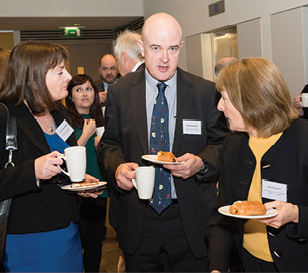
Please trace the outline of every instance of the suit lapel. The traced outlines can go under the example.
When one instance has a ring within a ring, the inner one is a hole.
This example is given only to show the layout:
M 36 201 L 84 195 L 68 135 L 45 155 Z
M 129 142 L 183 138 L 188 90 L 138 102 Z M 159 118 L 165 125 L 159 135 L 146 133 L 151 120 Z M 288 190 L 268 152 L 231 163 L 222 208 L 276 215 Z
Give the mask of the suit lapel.
M 65 119 L 70 125 L 71 127 L 70 121 L 65 108 L 60 104 L 58 109 L 52 112 L 52 115 L 54 119 L 57 126 L 58 128 Z M 68 139 L 66 141 L 70 146 L 74 146 L 76 145 L 76 141 L 74 133 L 72 133 Z
M 130 98 L 130 102 L 132 107 L 133 118 L 136 126 L 140 142 L 142 146 L 143 152 L 144 154 L 148 154 L 148 146 L 147 125 L 146 102 L 145 79 L 145 75 L 143 70 L 141 73 L 136 72 L 136 76 L 138 73 L 138 77 L 136 77 L 134 81 L 132 81 L 129 87 Z
M 173 150 L 174 154 L 177 154 L 178 149 L 180 148 L 183 136 L 183 119 L 186 119 L 190 117 L 190 113 L 193 105 L 194 93 L 195 93 L 194 84 L 187 79 L 183 74 L 181 69 L 178 69 L 177 80 L 177 108 L 176 123 L 174 139 Z
M 41 150 L 43 154 L 50 153 L 50 149 L 43 132 L 33 116 L 25 105 L 24 103 L 19 106 L 15 107 L 10 107 L 10 111 L 16 116 L 18 128 L 23 131 L 25 135 L 29 138 L 31 142 Z M 58 127 L 62 123 L 63 119 L 61 112 L 56 110 L 52 114 Z M 75 141 L 74 134 L 73 134 L 68 138 L 67 143 L 71 145 L 76 145 Z
M 148 141 L 147 128 L 146 101 L 145 80 L 144 71 L 140 72 L 133 82 L 132 80 L 129 88 L 130 98 L 130 103 L 131 103 L 134 121 L 138 132 L 139 139 L 143 149 L 143 154 L 148 154 Z M 176 154 L 181 144 L 183 136 L 183 119 L 189 118 L 193 103 L 195 89 L 194 88 L 194 84 L 186 77 L 183 74 L 181 69 L 178 69 L 177 80 L 177 115 L 174 140 L 173 151 Z
M 28 109 L 24 104 L 19 105 L 21 106 L 15 107 L 10 107 L 10 111 L 12 111 L 16 117 L 17 123 L 18 128 L 20 128 L 33 144 L 39 148 L 42 152 L 42 153 L 46 154 L 50 152 L 50 150 L 44 135 L 39 125 L 36 121 L 35 119 Z

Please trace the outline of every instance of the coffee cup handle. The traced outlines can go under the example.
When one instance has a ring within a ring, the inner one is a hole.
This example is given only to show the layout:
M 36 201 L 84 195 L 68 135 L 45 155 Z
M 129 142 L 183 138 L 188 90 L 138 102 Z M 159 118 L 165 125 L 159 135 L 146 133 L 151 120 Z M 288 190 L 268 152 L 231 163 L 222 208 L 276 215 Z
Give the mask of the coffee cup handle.
M 133 178 L 132 181 L 133 184 L 136 189 L 138 190 L 137 187 L 136 179 Z M 136 173 L 136 171 L 133 171 L 133 173 Z
M 65 175 L 70 176 L 68 172 L 63 169 L 60 165 L 58 165 L 62 171 Z M 61 155 L 58 155 L 57 158 L 61 158 L 63 161 L 67 161 L 66 160 L 65 156 Z

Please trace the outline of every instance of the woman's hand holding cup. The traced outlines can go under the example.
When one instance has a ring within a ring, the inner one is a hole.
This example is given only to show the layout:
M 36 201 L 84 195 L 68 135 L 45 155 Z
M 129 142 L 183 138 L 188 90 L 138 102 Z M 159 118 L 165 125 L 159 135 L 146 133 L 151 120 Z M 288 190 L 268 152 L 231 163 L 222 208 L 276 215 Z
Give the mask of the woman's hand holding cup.
M 57 157 L 60 159 L 65 160 L 67 169 L 67 171 L 60 167 L 63 173 L 70 177 L 71 182 L 80 182 L 84 180 L 85 179 L 86 169 L 86 148 L 83 146 L 74 146 L 64 149 L 65 155 L 61 155 Z
M 95 119 L 85 119 L 84 121 L 83 134 L 84 134 L 90 138 L 96 131 L 96 124 Z
M 34 163 L 35 169 L 35 173 L 36 179 L 49 179 L 61 172 L 61 169 L 57 166 L 62 164 L 63 162 L 59 157 L 60 153 L 56 151 L 50 153 L 35 159 Z

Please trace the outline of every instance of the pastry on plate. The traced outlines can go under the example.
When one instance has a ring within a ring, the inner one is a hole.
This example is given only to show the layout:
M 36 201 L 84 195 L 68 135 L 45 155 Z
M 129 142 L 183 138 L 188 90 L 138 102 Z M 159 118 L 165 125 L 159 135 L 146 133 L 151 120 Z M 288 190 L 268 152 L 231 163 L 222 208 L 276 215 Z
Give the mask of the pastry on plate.
M 236 201 L 238 202 L 234 202 L 230 207 L 229 210 L 231 214 L 242 215 L 248 216 L 257 215 L 262 215 L 266 214 L 267 210 L 266 208 L 261 202 L 257 201 Z
M 168 152 L 160 151 L 157 153 L 157 159 L 158 161 L 169 162 L 176 162 L 176 158 L 172 152 Z
M 99 185 L 99 181 L 95 181 L 91 182 L 87 182 L 77 183 L 72 183 L 71 186 L 73 188 L 87 187 L 90 186 Z

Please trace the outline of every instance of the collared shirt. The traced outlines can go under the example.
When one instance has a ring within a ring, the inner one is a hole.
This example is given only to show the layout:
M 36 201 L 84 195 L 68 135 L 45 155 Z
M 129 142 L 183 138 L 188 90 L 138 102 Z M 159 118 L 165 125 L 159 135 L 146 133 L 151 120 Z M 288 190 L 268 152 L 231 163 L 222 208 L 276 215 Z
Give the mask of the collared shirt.
M 173 77 L 169 80 L 165 82 L 167 85 L 165 92 L 166 99 L 168 104 L 169 114 L 169 133 L 170 151 L 172 151 L 174 140 L 175 127 L 176 123 L 177 93 L 177 71 Z M 150 138 L 151 124 L 153 108 L 155 100 L 158 94 L 157 84 L 160 81 L 155 80 L 148 72 L 145 68 L 146 88 L 146 105 L 147 119 L 148 139 L 148 143 L 150 143 Z M 174 185 L 173 176 L 171 176 L 171 194 L 172 198 L 176 198 L 176 193 Z
M 98 92 L 103 92 L 108 90 L 109 85 L 112 85 L 116 83 L 118 79 L 113 83 L 109 84 L 105 82 L 102 80 L 96 82 L 96 85 L 98 89 Z
M 142 60 L 138 62 L 134 67 L 131 72 L 134 72 L 138 69 L 140 65 L 144 63 L 144 60 Z
M 108 88 L 109 84 L 103 81 L 104 89 L 105 91 L 109 89 Z

